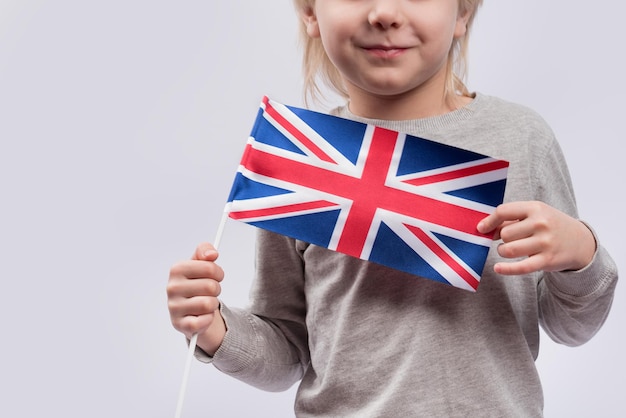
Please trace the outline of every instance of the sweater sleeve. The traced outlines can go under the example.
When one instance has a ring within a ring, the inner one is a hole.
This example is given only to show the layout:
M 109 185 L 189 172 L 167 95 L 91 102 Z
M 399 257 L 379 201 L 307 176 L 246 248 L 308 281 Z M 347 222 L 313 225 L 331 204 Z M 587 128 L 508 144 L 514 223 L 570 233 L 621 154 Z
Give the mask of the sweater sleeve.
M 539 319 L 543 329 L 554 341 L 570 346 L 575 346 L 583 344 L 593 337 L 602 326 L 610 310 L 618 277 L 616 264 L 600 242 L 596 233 L 592 229 L 597 245 L 597 250 L 590 264 L 581 270 L 544 273 L 538 284 Z M 537 158 L 537 165 L 534 169 L 536 186 L 539 193 L 538 199 L 578 219 L 578 215 L 570 176 L 561 150 L 556 140 L 549 142 L 543 157 Z
M 570 346 L 580 345 L 591 339 L 600 329 L 608 315 L 611 306 L 618 277 L 615 263 L 603 247 L 599 246 L 591 263 L 581 270 L 573 272 L 555 272 L 547 275 L 539 284 L 540 321 L 544 330 L 554 341 Z
M 196 356 L 200 361 L 213 364 L 217 369 L 248 384 L 267 391 L 279 391 L 286 390 L 301 379 L 309 362 L 308 342 L 305 321 L 306 310 L 303 289 L 304 282 L 302 262 L 295 247 L 297 241 L 259 229 L 257 243 L 257 275 L 252 285 L 250 295 L 251 305 L 246 309 L 229 308 L 222 303 L 221 310 L 227 329 L 223 343 L 212 358 L 197 349 Z

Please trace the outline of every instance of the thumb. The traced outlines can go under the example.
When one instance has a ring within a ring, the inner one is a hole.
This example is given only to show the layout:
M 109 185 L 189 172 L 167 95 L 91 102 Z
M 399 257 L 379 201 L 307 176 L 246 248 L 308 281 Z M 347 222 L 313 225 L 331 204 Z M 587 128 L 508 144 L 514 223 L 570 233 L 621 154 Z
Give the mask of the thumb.
M 205 242 L 198 245 L 192 257 L 195 260 L 214 261 L 218 258 L 219 254 L 213 245 Z

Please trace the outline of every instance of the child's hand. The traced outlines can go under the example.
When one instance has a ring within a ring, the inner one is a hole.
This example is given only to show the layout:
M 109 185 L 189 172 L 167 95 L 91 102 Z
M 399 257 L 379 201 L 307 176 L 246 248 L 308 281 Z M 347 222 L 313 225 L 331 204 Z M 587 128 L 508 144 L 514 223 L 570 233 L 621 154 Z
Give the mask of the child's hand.
M 502 239 L 503 243 L 498 246 L 498 253 L 505 258 L 523 258 L 522 260 L 503 263 L 497 263 L 494 267 L 495 272 L 504 275 L 516 275 L 529 273 L 541 270 L 548 271 L 578 270 L 588 265 L 591 261 L 596 249 L 596 243 L 592 233 L 583 223 L 541 202 L 514 202 L 499 205 L 493 214 L 482 220 L 477 227 L 478 231 L 482 233 L 488 233 L 495 230 L 495 239 Z
M 219 255 L 212 245 L 204 243 L 198 246 L 191 260 L 183 261 L 176 264 L 171 268 L 167 287 L 168 305 L 171 321 L 175 329 L 183 333 L 190 339 L 193 334 L 198 333 L 197 344 L 208 353 L 212 355 L 219 347 L 222 341 L 226 330 L 225 325 L 219 310 L 219 302 L 218 297 L 221 291 L 220 283 L 224 276 L 224 271 L 214 262 Z

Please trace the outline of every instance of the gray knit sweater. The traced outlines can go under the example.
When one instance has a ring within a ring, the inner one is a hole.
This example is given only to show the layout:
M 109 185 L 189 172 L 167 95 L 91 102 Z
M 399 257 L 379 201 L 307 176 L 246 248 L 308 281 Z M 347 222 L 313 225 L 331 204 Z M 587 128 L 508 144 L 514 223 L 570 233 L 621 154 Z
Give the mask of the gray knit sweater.
M 599 330 L 609 311 L 617 279 L 616 266 L 600 243 L 592 264 L 577 272 L 539 273 L 518 277 L 497 276 L 491 267 L 500 259 L 492 247 L 476 294 L 393 270 L 286 237 L 259 230 L 257 246 L 257 272 L 248 309 L 221 308 L 228 328 L 224 343 L 212 359 L 198 349 L 196 358 L 213 364 L 223 372 L 264 390 L 281 391 L 301 380 L 294 405 L 297 417 L 541 417 L 544 399 L 535 363 L 539 347 L 539 324 L 555 341 L 572 346 L 584 343 Z M 345 107 L 337 109 L 336 115 L 379 125 L 509 161 L 510 165 L 505 201 L 541 200 L 577 218 L 574 195 L 565 161 L 551 130 L 538 115 L 524 107 L 479 94 L 469 106 L 442 116 L 408 121 L 368 120 L 354 116 Z

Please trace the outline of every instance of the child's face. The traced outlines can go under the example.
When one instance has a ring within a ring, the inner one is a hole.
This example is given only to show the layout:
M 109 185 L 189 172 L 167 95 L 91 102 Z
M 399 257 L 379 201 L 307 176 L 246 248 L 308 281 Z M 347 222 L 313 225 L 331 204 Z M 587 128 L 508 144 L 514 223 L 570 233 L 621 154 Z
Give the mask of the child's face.
M 392 96 L 425 90 L 437 92 L 441 98 L 445 82 L 446 63 L 452 40 L 465 34 L 467 17 L 458 15 L 458 0 L 316 0 L 313 8 L 305 12 L 304 17 L 309 36 L 320 37 L 327 55 L 342 75 L 350 96 L 361 94 Z

